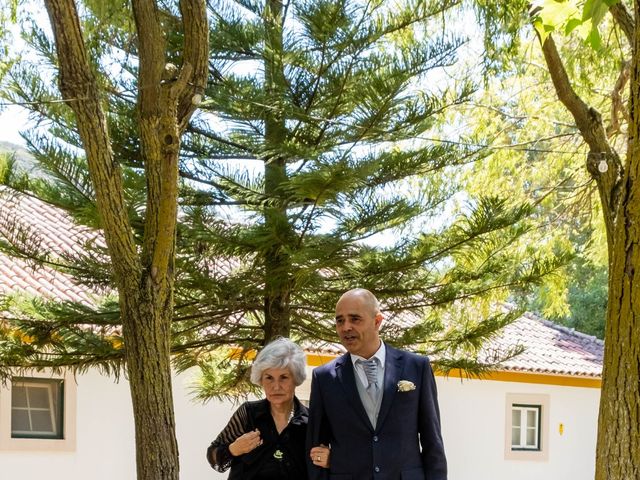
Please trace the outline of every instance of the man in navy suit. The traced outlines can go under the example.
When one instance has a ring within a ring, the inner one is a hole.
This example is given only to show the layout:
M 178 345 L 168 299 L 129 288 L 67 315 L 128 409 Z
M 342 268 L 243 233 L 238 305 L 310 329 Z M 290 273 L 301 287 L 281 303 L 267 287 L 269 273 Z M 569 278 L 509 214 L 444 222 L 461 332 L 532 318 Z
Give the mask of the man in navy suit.
M 345 293 L 337 302 L 335 319 L 337 332 L 348 353 L 314 370 L 312 378 L 307 444 L 310 453 L 308 465 L 310 480 L 447 480 L 447 466 L 442 438 L 435 380 L 428 358 L 392 348 L 379 339 L 379 329 L 383 318 L 376 297 L 366 289 L 354 289 Z M 313 448 L 321 445 L 330 445 L 330 469 L 321 468 L 326 451 Z

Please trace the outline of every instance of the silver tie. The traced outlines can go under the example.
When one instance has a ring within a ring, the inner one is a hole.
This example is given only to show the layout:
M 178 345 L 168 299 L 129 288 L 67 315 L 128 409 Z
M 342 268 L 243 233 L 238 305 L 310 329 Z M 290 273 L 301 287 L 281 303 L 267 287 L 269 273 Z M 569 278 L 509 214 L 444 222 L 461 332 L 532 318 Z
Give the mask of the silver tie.
M 371 359 L 367 360 L 357 360 L 357 364 L 361 365 L 364 370 L 368 383 L 366 390 L 370 395 L 375 396 L 378 390 L 377 363 L 376 358 L 372 357 Z

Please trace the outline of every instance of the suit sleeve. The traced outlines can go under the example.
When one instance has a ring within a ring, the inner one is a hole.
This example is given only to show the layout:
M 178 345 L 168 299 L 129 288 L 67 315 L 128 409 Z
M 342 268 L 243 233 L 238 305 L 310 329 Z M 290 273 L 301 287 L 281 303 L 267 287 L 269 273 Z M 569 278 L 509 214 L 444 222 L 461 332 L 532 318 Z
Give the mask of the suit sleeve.
M 434 375 L 429 360 L 425 358 L 420 389 L 420 403 L 418 419 L 419 423 L 419 430 L 423 465 L 425 473 L 425 480 L 447 480 L 447 464 L 441 430 L 440 415 L 437 396 L 437 389 Z
M 329 477 L 329 469 L 318 467 L 313 464 L 309 456 L 309 452 L 312 447 L 322 444 L 328 445 L 330 440 L 326 434 L 327 428 L 324 406 L 317 373 L 318 373 L 316 368 L 312 374 L 311 390 L 309 408 L 309 417 L 307 430 L 306 447 L 306 460 L 309 480 L 327 480 Z

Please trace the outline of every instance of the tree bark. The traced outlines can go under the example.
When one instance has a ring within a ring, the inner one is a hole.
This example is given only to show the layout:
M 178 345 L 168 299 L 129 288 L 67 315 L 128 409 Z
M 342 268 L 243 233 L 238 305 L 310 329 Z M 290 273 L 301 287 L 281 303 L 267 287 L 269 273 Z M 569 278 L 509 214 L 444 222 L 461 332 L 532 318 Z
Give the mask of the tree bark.
M 633 44 L 634 26 L 634 22 L 633 15 L 629 11 L 625 4 L 621 1 L 619 1 L 611 7 L 610 11 L 614 19 L 621 29 L 628 41 L 630 45 Z
M 290 336 L 290 316 L 291 266 L 289 254 L 282 245 L 291 244 L 293 236 L 288 217 L 285 186 L 287 181 L 286 162 L 284 158 L 274 154 L 285 139 L 286 130 L 281 108 L 286 85 L 282 55 L 283 50 L 282 27 L 283 6 L 281 0 L 268 0 L 265 7 L 264 20 L 266 35 L 266 42 L 264 51 L 265 85 L 267 96 L 270 100 L 265 111 L 265 143 L 266 147 L 265 166 L 265 193 L 270 202 L 265 207 L 265 226 L 270 235 L 274 237 L 273 247 L 265 254 L 265 302 L 264 306 L 265 322 L 265 344 L 277 336 Z
M 75 113 L 79 131 L 86 153 L 89 170 L 95 189 L 97 206 L 100 212 L 106 242 L 113 257 L 117 259 L 113 266 L 116 279 L 126 279 L 128 275 L 138 270 L 136 249 L 124 199 L 121 168 L 114 158 L 105 115 L 101 103 L 100 93 L 94 73 L 90 67 L 80 25 L 78 14 L 73 0 L 46 0 L 46 6 L 54 34 L 59 61 L 59 86 L 62 96 Z
M 626 163 L 621 184 L 621 201 L 617 217 L 609 277 L 609 292 L 604 359 L 596 454 L 596 480 L 623 480 L 640 478 L 640 304 L 640 209 L 640 117 L 640 2 L 635 0 L 635 27 L 632 46 L 629 137 Z
M 87 158 L 105 238 L 113 266 L 115 281 L 118 290 L 127 365 L 135 423 L 137 472 L 138 480 L 179 480 L 179 467 L 171 384 L 170 346 L 174 280 L 173 270 L 177 214 L 178 162 L 180 136 L 198 103 L 193 97 L 204 90 L 207 74 L 208 30 L 204 0 L 180 0 L 184 28 L 184 62 L 177 76 L 166 78 L 165 46 L 155 0 L 132 0 L 139 43 L 140 61 L 138 102 L 141 151 L 147 177 L 147 211 L 142 253 L 138 255 L 125 203 L 121 168 L 114 157 L 97 81 L 89 62 L 76 7 L 73 0 L 45 0 L 53 30 L 60 67 L 59 81 L 61 93 L 74 112 Z
M 620 180 L 622 165 L 618 154 L 611 146 L 607 137 L 601 114 L 594 108 L 586 104 L 573 89 L 553 39 L 549 34 L 542 46 L 544 57 L 558 97 L 572 115 L 581 134 L 589 149 L 586 165 L 589 172 L 596 182 L 603 207 L 603 213 L 607 237 L 609 259 L 612 259 L 613 239 L 617 213 L 620 200 Z M 603 160 L 608 168 L 605 172 L 601 172 L 598 167 Z

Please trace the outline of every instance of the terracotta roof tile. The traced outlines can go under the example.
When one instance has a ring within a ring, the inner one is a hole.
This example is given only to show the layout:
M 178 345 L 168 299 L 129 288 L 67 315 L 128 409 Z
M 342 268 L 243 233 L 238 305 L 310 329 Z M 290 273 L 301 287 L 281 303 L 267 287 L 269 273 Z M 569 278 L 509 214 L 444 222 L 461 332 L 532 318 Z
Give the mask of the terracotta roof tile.
M 604 348 L 604 342 L 597 338 L 554 323 L 541 318 L 532 313 L 527 312 L 511 324 L 504 328 L 500 336 L 492 341 L 487 347 L 500 349 L 520 345 L 525 349 L 523 353 L 503 364 L 503 370 L 575 376 L 601 377 Z
M 92 240 L 104 243 L 97 233 L 86 228 L 77 226 L 64 212 L 34 198 L 0 187 L 0 238 L 7 239 L 19 228 L 25 228 L 31 236 L 39 241 L 43 250 L 47 250 L 52 256 L 64 253 L 82 253 L 82 243 Z M 40 295 L 47 298 L 71 301 L 77 301 L 87 304 L 93 303 L 92 294 L 86 287 L 76 284 L 71 277 L 46 266 L 34 266 L 32 262 L 0 253 L 0 294 L 15 293 L 24 293 L 30 295 Z
M 517 345 L 524 347 L 524 352 L 502 364 L 499 370 L 566 376 L 573 376 L 601 378 L 604 345 L 603 341 L 593 337 L 543 319 L 528 311 L 502 330 L 499 335 L 485 345 L 484 351 L 487 359 L 496 351 L 505 351 Z M 320 344 L 303 346 L 315 353 L 334 355 L 340 355 L 346 351 L 340 344 L 324 342 Z

